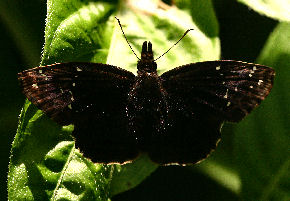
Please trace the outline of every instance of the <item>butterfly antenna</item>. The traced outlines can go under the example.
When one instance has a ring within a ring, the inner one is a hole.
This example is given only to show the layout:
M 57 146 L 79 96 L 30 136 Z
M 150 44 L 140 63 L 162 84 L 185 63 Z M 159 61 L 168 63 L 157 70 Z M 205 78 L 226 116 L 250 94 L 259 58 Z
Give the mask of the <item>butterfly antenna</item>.
M 134 51 L 127 38 L 124 32 L 121 24 L 119 19 L 115 16 L 116 20 L 117 20 L 123 34 L 123 35 L 127 42 L 130 48 L 134 54 L 137 58 L 139 61 L 140 59 Z
M 169 48 L 169 49 L 156 59 L 154 61 L 158 60 L 159 59 L 167 53 L 176 45 L 186 36 L 189 31 L 193 30 L 195 29 L 188 29 L 178 41 Z

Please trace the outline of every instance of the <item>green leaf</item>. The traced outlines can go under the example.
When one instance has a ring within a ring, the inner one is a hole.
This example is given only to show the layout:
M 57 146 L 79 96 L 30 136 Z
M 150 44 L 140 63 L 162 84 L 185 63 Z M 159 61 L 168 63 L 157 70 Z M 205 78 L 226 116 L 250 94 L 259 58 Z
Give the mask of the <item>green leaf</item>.
M 123 5 L 122 9 L 127 9 L 126 12 L 117 13 L 117 15 L 120 19 L 127 37 L 137 54 L 140 55 L 141 45 L 146 39 L 152 41 L 154 54 L 156 58 L 162 54 L 174 44 L 183 34 L 188 29 L 193 28 L 194 30 L 188 33 L 186 37 L 182 39 L 180 43 L 164 56 L 158 60 L 158 72 L 160 74 L 177 66 L 198 61 L 213 60 L 218 59 L 220 55 L 220 46 L 217 33 L 218 27 L 217 23 L 212 23 L 201 29 L 198 25 L 206 18 L 210 21 L 216 22 L 212 5 L 209 0 L 205 0 L 207 6 L 203 9 L 210 12 L 203 15 L 203 18 L 194 17 L 201 14 L 189 13 L 188 9 L 182 10 L 175 7 L 165 7 L 162 2 L 157 3 L 153 1 L 140 0 L 138 1 L 130 1 L 129 5 Z M 109 53 L 107 62 L 111 64 L 119 66 L 135 73 L 136 71 L 136 57 L 132 53 L 123 37 L 120 29 L 117 26 L 114 30 L 112 42 L 112 47 Z M 197 6 L 203 3 L 199 0 L 200 3 L 195 5 Z
M 112 14 L 115 10 L 114 6 L 110 4 L 93 2 L 93 1 L 84 2 L 77 0 L 73 0 L 68 3 L 58 0 L 48 1 L 48 14 L 45 35 L 45 43 L 42 61 L 42 66 L 56 62 L 77 61 L 93 61 L 102 63 L 106 63 L 106 60 L 111 41 L 114 18 L 113 18 Z
M 116 165 L 114 169 L 113 176 L 111 183 L 110 195 L 113 196 L 115 195 L 133 188 L 139 184 L 158 167 L 158 165 L 153 163 L 149 158 L 147 155 L 142 155 L 132 163 L 130 163 L 123 165 Z
M 290 21 L 290 11 L 289 13 L 290 7 L 290 1 L 284 0 L 266 0 L 268 1 L 260 0 L 237 0 L 244 4 L 248 6 L 257 12 L 261 14 L 275 19 L 281 21 Z
M 83 157 L 74 147 L 74 142 L 70 134 L 73 128 L 72 126 L 62 128 L 44 115 L 41 111 L 38 110 L 28 102 L 25 105 L 20 118 L 19 127 L 12 146 L 8 177 L 8 196 L 10 200 L 46 200 L 50 199 L 55 200 L 63 199 L 72 200 L 107 200 L 109 195 L 109 181 L 111 177 L 111 167 L 104 166 L 100 164 L 95 164 Z M 105 23 L 111 24 L 109 19 L 115 8 L 110 4 L 75 1 L 68 3 L 58 0 L 53 0 L 48 2 L 48 15 L 42 64 L 53 63 L 59 61 L 78 61 L 83 60 L 90 61 L 94 56 L 98 56 L 101 60 L 101 62 L 106 61 L 106 52 L 97 50 L 104 48 L 110 43 L 110 34 L 105 31 L 111 27 Z M 102 37 L 102 34 L 105 34 L 101 42 L 95 38 Z M 103 30 L 98 30 L 103 26 L 107 27 Z
M 209 21 L 215 22 L 201 28 L 201 17 L 196 17 L 193 13 L 173 7 L 160 8 L 156 2 L 146 1 L 136 1 L 124 2 L 117 7 L 117 3 L 109 3 L 89 1 L 74 0 L 67 2 L 59 0 L 49 0 L 48 5 L 48 11 L 45 35 L 45 42 L 42 59 L 42 65 L 58 62 L 81 61 L 87 61 L 112 64 L 136 72 L 136 64 L 137 60 L 128 46 L 114 17 L 115 15 L 120 18 L 125 32 L 130 42 L 139 56 L 141 45 L 144 40 L 151 40 L 153 44 L 153 49 L 156 57 L 164 52 L 181 37 L 188 28 L 196 29 L 190 33 L 172 50 L 158 61 L 158 69 L 160 73 L 177 66 L 197 61 L 218 59 L 220 50 L 219 40 L 217 34 L 217 25 L 210 0 L 204 10 L 212 12 L 207 16 Z M 132 163 L 124 165 L 109 165 L 95 164 L 88 159 L 84 158 L 79 151 L 75 149 L 73 139 L 70 134 L 74 126 L 61 127 L 47 117 L 27 100 L 20 117 L 19 126 L 12 146 L 8 177 L 8 196 L 10 200 L 106 200 L 111 196 L 127 190 L 136 186 L 158 167 L 144 155 Z
M 42 112 L 38 110 L 27 101 L 20 117 L 19 127 L 15 139 L 13 143 L 8 176 L 8 186 L 9 200 L 49 200 L 47 199 L 57 200 L 63 198 L 72 198 L 72 200 L 99 200 L 104 200 L 108 195 L 106 188 L 108 181 L 105 176 L 99 176 L 103 174 L 108 177 L 110 170 L 104 166 L 94 164 L 83 157 L 74 147 L 74 143 L 70 134 L 73 126 L 61 127 L 47 118 Z M 100 188 L 98 191 L 94 190 L 98 187 Z
M 280 23 L 270 36 L 259 57 L 257 62 L 266 65 L 273 67 L 276 71 L 276 76 L 274 82 L 274 86 L 268 98 L 247 118 L 237 126 L 235 142 L 236 148 L 236 161 L 242 182 L 242 194 L 243 200 L 255 200 L 266 201 L 270 200 L 275 201 L 286 200 L 290 200 L 290 176 L 289 172 L 290 166 L 290 151 L 289 147 L 290 141 L 290 126 L 289 122 L 290 118 L 290 95 L 289 91 L 290 81 L 290 73 L 289 69 L 290 57 L 290 48 L 289 44 L 290 32 L 290 23 Z

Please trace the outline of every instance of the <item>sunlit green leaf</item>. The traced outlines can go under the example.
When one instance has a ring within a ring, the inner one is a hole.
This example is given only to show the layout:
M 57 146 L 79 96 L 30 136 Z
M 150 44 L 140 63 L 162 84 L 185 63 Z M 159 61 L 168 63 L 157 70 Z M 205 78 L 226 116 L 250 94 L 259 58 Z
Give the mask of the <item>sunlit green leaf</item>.
M 281 21 L 290 21 L 290 11 L 289 13 L 290 7 L 290 1 L 288 0 L 266 0 L 268 1 L 262 0 L 237 0 L 245 4 L 257 12 L 261 14 L 275 19 Z

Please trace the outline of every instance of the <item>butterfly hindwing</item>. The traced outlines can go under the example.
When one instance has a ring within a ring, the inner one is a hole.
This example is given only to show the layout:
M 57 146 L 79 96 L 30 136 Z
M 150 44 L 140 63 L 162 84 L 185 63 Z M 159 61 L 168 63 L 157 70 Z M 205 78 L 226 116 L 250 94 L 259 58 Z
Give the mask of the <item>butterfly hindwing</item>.
M 135 77 L 133 73 L 121 69 L 107 64 L 93 63 L 71 62 L 51 65 L 27 70 L 19 74 L 19 79 L 23 89 L 23 93 L 27 96 L 29 100 L 56 122 L 62 125 L 74 124 L 74 128 L 73 135 L 76 139 L 76 145 L 84 154 L 92 159 L 96 162 L 105 162 L 126 161 L 135 158 L 138 153 L 136 149 L 134 141 L 128 133 L 128 124 L 126 116 L 126 107 L 128 94 L 130 89 L 134 82 Z
M 166 122 L 167 126 L 164 133 L 156 133 L 152 139 L 151 146 L 148 152 L 151 159 L 157 163 L 166 165 L 171 164 L 178 164 L 182 165 L 189 164 L 194 164 L 206 158 L 216 147 L 221 135 L 220 131 L 223 120 L 219 119 L 211 113 L 196 113 L 189 107 L 179 100 L 169 100 L 168 105 L 169 106 L 168 117 Z

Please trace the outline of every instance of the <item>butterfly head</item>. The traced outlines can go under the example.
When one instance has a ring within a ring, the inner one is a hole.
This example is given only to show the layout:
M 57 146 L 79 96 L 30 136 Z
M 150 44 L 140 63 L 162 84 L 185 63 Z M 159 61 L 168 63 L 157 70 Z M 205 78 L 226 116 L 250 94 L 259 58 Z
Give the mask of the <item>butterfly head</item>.
M 155 72 L 156 72 L 157 66 L 156 61 L 155 63 L 152 49 L 152 43 L 150 42 L 149 41 L 147 45 L 147 41 L 145 41 L 142 46 L 141 58 L 138 62 L 137 67 L 138 71 Z

